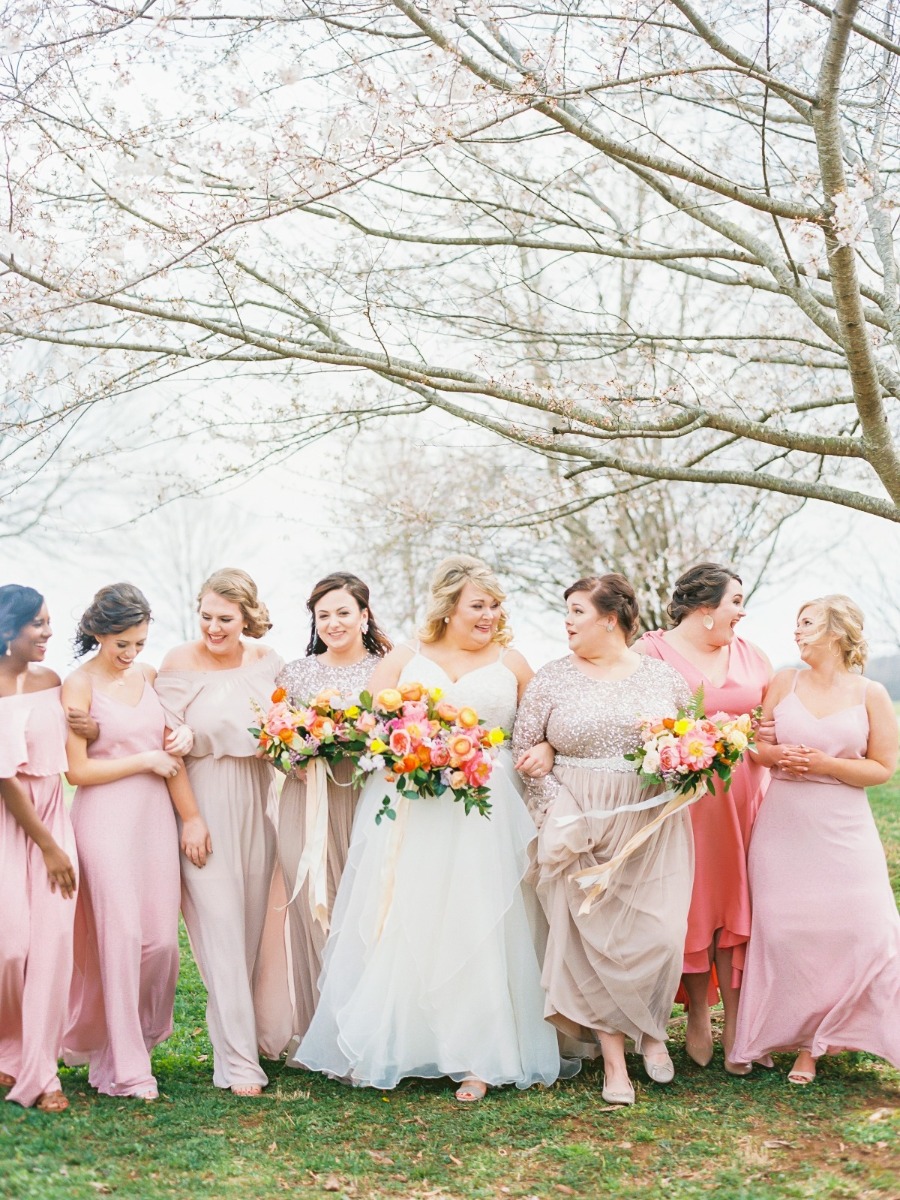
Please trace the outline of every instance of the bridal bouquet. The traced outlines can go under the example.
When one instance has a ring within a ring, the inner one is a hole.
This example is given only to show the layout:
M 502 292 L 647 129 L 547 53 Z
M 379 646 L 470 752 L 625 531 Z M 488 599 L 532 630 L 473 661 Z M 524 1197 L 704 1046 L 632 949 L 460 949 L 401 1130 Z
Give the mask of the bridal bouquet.
M 278 688 L 271 695 L 271 707 L 267 711 L 252 700 L 259 724 L 249 729 L 267 758 L 285 773 L 313 758 L 322 758 L 329 762 L 348 757 L 357 757 L 365 751 L 366 735 L 359 723 L 364 715 L 356 699 L 344 697 L 335 689 L 325 689 L 307 703 L 296 707 L 289 704 L 286 689 Z
M 707 717 L 704 710 L 703 691 L 701 686 L 688 704 L 673 716 L 642 720 L 641 725 L 641 746 L 624 757 L 634 762 L 642 781 L 648 785 L 664 785 L 677 795 L 712 790 L 714 775 L 722 780 L 726 790 L 730 787 L 732 769 L 754 745 L 755 728 L 761 714 L 760 709 L 734 717 L 722 712 Z
M 457 707 L 443 700 L 440 689 L 428 689 L 419 683 L 405 682 L 398 687 L 383 690 L 373 699 L 367 692 L 360 696 L 361 713 L 356 720 L 356 729 L 365 739 L 365 748 L 357 763 L 358 775 L 382 769 L 386 781 L 395 783 L 398 794 L 409 799 L 441 796 L 449 792 L 455 801 L 462 802 L 468 815 L 474 808 L 484 817 L 490 813 L 489 784 L 493 758 L 506 738 L 505 730 L 481 725 L 476 711 L 470 707 Z M 385 817 L 393 821 L 397 815 L 387 794 L 375 818 L 377 824 Z

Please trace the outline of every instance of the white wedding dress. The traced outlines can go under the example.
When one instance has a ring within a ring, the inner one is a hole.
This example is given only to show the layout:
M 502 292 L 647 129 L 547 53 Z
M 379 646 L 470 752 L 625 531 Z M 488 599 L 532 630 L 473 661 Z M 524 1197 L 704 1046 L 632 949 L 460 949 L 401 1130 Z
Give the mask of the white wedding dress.
M 348 859 L 334 906 L 331 933 L 324 952 L 319 1003 L 308 1031 L 289 1062 L 361 1086 L 392 1088 L 404 1077 L 476 1077 L 492 1085 L 514 1084 L 520 1088 L 555 1082 L 561 1067 L 556 1031 L 543 1018 L 544 1000 L 533 925 L 539 907 L 524 878 L 535 829 L 523 801 L 509 750 L 503 748 L 495 759 L 490 783 L 492 808 L 488 819 L 447 797 L 411 800 L 400 846 L 393 821 L 373 819 L 386 793 L 396 794 L 378 771 L 367 782 L 357 807 Z M 401 679 L 441 688 L 449 703 L 474 707 L 483 723 L 511 729 L 517 702 L 517 679 L 501 659 L 472 671 L 453 683 L 438 664 L 417 651 L 402 672 Z M 391 904 L 384 919 L 383 897 L 390 882 L 392 848 L 397 849 Z M 573 1074 L 578 1064 L 566 1064 L 565 1074 Z

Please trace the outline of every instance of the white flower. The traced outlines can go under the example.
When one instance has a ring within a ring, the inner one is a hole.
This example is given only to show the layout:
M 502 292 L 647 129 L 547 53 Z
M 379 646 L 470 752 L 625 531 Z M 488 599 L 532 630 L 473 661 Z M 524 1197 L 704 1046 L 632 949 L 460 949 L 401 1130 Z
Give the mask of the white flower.
M 654 748 L 647 751 L 646 755 L 641 766 L 642 771 L 647 774 L 658 774 L 660 763 L 660 759 L 658 751 Z

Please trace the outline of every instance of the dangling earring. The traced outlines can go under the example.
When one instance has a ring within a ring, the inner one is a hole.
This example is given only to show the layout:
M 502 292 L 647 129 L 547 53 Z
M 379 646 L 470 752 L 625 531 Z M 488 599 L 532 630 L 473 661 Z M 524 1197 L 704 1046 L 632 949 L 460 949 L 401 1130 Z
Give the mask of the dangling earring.
M 707 614 L 702 621 L 703 626 L 708 630 L 712 630 L 714 626 L 714 618 L 709 614 Z
M 367 619 L 362 622 L 360 627 L 360 631 L 363 636 L 368 632 L 369 628 L 369 624 Z

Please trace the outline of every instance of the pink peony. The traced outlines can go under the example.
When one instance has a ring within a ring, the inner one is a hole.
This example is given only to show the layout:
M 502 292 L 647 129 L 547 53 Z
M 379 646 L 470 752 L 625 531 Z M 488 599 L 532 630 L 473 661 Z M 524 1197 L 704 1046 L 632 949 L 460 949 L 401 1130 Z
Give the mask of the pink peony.
M 666 773 L 676 770 L 680 761 L 679 751 L 677 745 L 667 744 L 660 747 L 659 752 L 659 768 L 661 772 Z
M 373 713 L 364 711 L 360 715 L 356 721 L 356 727 L 363 733 L 368 733 L 375 729 L 377 720 Z
M 270 736 L 277 737 L 281 730 L 292 726 L 291 713 L 287 703 L 278 703 L 271 708 L 266 716 L 265 729 Z
M 439 769 L 447 766 L 450 761 L 450 753 L 445 744 L 438 742 L 431 747 L 431 762 L 433 767 Z
M 715 757 L 715 751 L 714 738 L 707 734 L 698 732 L 695 730 L 683 736 L 679 741 L 681 762 L 692 770 L 701 770 L 710 766 Z

